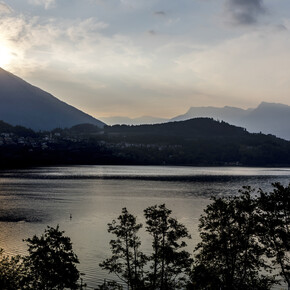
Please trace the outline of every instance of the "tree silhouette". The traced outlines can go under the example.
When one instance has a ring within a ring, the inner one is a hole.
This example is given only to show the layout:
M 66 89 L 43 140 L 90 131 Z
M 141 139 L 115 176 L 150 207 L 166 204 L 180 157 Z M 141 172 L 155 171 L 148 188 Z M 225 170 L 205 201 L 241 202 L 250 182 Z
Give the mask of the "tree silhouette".
M 24 280 L 26 275 L 26 271 L 24 266 L 23 261 L 20 256 L 12 257 L 11 257 L 4 255 L 4 253 L 3 249 L 0 249 L 0 289 L 7 290 L 23 289 L 24 285 Z
M 144 210 L 146 221 L 146 230 L 153 238 L 152 246 L 153 252 L 150 256 L 145 256 L 139 249 L 141 242 L 137 234 L 142 225 L 137 223 L 135 217 L 128 212 L 126 208 L 123 208 L 122 213 L 118 218 L 108 225 L 108 231 L 113 234 L 118 238 L 110 241 L 112 256 L 101 263 L 100 267 L 116 275 L 127 284 L 128 289 L 138 290 L 145 289 L 151 290 L 158 289 L 162 290 L 177 289 L 184 289 L 190 268 L 191 263 L 190 254 L 183 249 L 186 245 L 184 238 L 190 238 L 187 229 L 175 219 L 170 217 L 171 211 L 163 205 L 149 207 Z M 100 289 L 118 289 L 118 285 L 105 282 Z
M 79 263 L 77 256 L 74 253 L 72 249 L 72 244 L 69 237 L 63 236 L 64 232 L 59 230 L 59 225 L 55 228 L 48 226 L 43 235 L 39 237 L 35 235 L 30 239 L 25 240 L 28 244 L 28 249 L 29 255 L 24 258 L 26 267 L 28 268 L 28 289 L 50 290 L 55 289 L 59 290 L 67 288 L 72 289 L 77 289 L 78 287 L 79 272 L 76 267 L 76 264 Z
M 261 224 L 262 228 L 260 232 L 260 236 L 261 242 L 267 247 L 267 256 L 272 260 L 272 264 L 275 268 L 279 267 L 280 274 L 284 281 L 288 285 L 288 289 L 290 289 L 290 183 L 286 188 L 279 183 L 273 183 L 274 188 L 273 192 L 267 193 L 260 190 L 261 195 L 259 204 L 261 211 Z
M 195 259 L 192 275 L 192 284 L 190 289 L 225 289 L 229 290 L 238 289 L 269 289 L 274 282 L 273 277 L 266 276 L 260 271 L 269 269 L 263 258 L 266 250 L 258 241 L 257 236 L 257 224 L 258 218 L 257 203 L 257 199 L 251 197 L 253 190 L 249 187 L 244 187 L 239 196 L 224 198 L 213 198 L 213 202 L 205 208 L 205 213 L 200 219 L 199 231 L 200 229 L 201 242 L 197 245 Z
M 190 269 L 192 261 L 188 252 L 183 249 L 186 245 L 185 238 L 189 239 L 190 236 L 186 227 L 170 216 L 172 211 L 166 208 L 165 204 L 163 204 L 158 206 L 157 205 L 149 207 L 144 210 L 146 221 L 146 231 L 152 236 L 153 240 L 152 244 L 153 252 L 149 259 L 151 271 L 148 275 L 148 279 L 149 289 L 183 289 L 187 282 L 187 275 Z
M 144 285 L 144 272 L 143 268 L 146 261 L 146 257 L 140 250 L 141 241 L 137 234 L 142 225 L 142 224 L 136 222 L 136 217 L 129 213 L 126 208 L 122 208 L 122 213 L 117 220 L 113 220 L 112 223 L 108 224 L 108 232 L 116 235 L 117 239 L 110 241 L 112 256 L 99 264 L 101 268 L 109 271 L 109 273 L 114 273 L 123 281 L 127 284 L 129 289 L 141 289 Z

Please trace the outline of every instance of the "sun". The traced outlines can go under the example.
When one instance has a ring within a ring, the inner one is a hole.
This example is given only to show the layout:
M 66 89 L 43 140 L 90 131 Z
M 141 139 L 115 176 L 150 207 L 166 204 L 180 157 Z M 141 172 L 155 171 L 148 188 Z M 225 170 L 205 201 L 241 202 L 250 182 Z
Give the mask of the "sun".
M 3 46 L 0 45 L 0 67 L 2 67 L 8 65 L 10 62 L 12 57 L 11 56 L 9 49 L 7 47 Z

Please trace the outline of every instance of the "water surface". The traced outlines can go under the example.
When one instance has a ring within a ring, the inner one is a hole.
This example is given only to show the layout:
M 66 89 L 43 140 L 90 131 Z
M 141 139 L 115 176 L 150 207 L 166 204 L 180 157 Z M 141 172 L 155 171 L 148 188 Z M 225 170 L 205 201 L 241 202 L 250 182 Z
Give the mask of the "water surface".
M 74 249 L 80 260 L 79 269 L 86 274 L 84 279 L 88 284 L 88 288 L 92 289 L 105 278 L 113 278 L 99 268 L 98 264 L 110 254 L 108 241 L 112 238 L 107 232 L 107 224 L 119 215 L 123 207 L 127 207 L 129 211 L 138 216 L 139 220 L 144 223 L 143 210 L 148 206 L 165 203 L 168 208 L 172 209 L 173 215 L 181 222 L 187 226 L 192 236 L 192 240 L 188 244 L 188 250 L 192 252 L 199 239 L 198 232 L 198 220 L 209 200 L 210 196 L 236 194 L 245 185 L 270 191 L 272 182 L 280 182 L 287 186 L 290 180 L 290 168 L 277 168 L 201 167 L 124 166 L 72 166 L 68 167 L 57 167 L 39 168 L 24 170 L 9 170 L 0 172 L 0 245 L 8 254 L 25 254 L 26 246 L 22 239 L 41 234 L 47 225 L 54 226 L 58 224 L 72 240 Z M 150 239 L 145 233 L 141 232 L 144 252 L 150 252 Z

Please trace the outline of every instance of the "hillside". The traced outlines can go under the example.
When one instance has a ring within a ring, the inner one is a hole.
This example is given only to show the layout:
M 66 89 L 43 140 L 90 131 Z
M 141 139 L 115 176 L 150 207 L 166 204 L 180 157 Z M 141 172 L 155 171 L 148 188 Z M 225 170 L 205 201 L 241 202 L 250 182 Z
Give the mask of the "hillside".
M 90 123 L 103 128 L 104 123 L 81 111 L 61 101 L 50 94 L 36 87 L 31 85 L 18 77 L 0 68 L 0 119 L 12 125 L 19 125 L 36 130 L 50 130 L 58 127 L 63 128 L 72 126 L 83 123 Z
M 290 128 L 288 125 L 290 122 L 290 106 L 285 105 L 283 104 L 262 102 L 258 107 L 254 108 L 245 109 L 227 106 L 223 107 L 215 107 L 211 106 L 203 107 L 191 107 L 185 114 L 179 115 L 170 119 L 151 117 L 130 118 L 126 117 L 107 117 L 102 119 L 105 123 L 110 125 L 121 124 L 130 125 L 153 124 L 168 122 L 181 121 L 188 120 L 194 118 L 212 118 L 216 120 L 221 120 L 233 125 L 243 127 L 250 132 L 255 133 L 261 132 L 265 134 L 271 134 L 283 139 L 290 140 Z
M 119 126 L 105 127 L 105 133 L 109 142 L 123 142 L 127 148 L 123 150 L 128 156 L 132 156 L 141 162 L 157 164 L 220 165 L 244 165 L 267 166 L 290 165 L 290 142 L 277 138 L 273 135 L 255 134 L 247 132 L 244 128 L 233 126 L 222 121 L 217 121 L 207 118 L 197 118 L 184 121 L 152 125 L 128 126 Z
M 249 109 L 244 109 L 226 106 L 221 108 L 215 107 L 192 107 L 184 114 L 173 118 L 169 121 L 180 121 L 190 119 L 192 118 L 205 117 L 213 118 L 217 120 L 222 120 L 236 126 L 240 126 L 246 128 L 249 132 L 256 133 L 272 134 L 283 139 L 290 140 L 290 128 L 288 124 L 290 123 L 290 106 L 282 104 L 270 103 L 262 102 L 257 108 Z
M 105 127 L 105 132 L 112 134 L 120 134 L 124 137 L 130 138 L 132 137 L 136 138 L 141 137 L 152 137 L 155 141 L 161 138 L 165 137 L 170 139 L 172 138 L 180 141 L 183 139 L 189 140 L 190 139 L 224 137 L 233 137 L 247 135 L 249 134 L 245 129 L 227 124 L 229 123 L 215 121 L 210 118 L 197 118 L 178 122 L 171 122 L 159 124 L 147 125 L 139 125 L 133 126 L 121 125 L 117 125 L 110 127 Z
M 76 125 L 69 129 L 57 129 L 50 132 L 39 132 L 34 135 L 27 129 L 17 126 L 10 126 L 0 122 L 0 167 L 4 168 L 8 167 L 56 165 L 99 164 L 154 165 L 180 165 L 203 166 L 290 166 L 290 142 L 278 138 L 272 135 L 257 134 L 249 133 L 243 128 L 230 125 L 222 121 L 217 121 L 207 118 L 197 118 L 184 121 L 153 125 L 125 126 L 127 125 L 106 126 L 101 131 L 97 126 L 89 124 Z M 1 124 L 4 128 L 1 132 Z
M 285 105 L 283 104 L 262 102 L 258 107 L 248 112 L 245 116 L 240 123 L 241 125 L 246 127 L 251 132 L 257 132 L 270 133 L 285 139 L 290 140 L 290 126 L 289 128 L 290 120 L 290 106 Z

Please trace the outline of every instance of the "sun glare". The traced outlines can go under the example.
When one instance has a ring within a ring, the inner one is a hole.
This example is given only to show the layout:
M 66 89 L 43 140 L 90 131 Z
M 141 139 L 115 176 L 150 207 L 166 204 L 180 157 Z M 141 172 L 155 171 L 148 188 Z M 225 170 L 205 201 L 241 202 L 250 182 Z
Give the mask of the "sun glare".
M 0 67 L 2 67 L 9 64 L 11 60 L 11 55 L 8 48 L 4 47 L 5 46 L 0 46 Z

